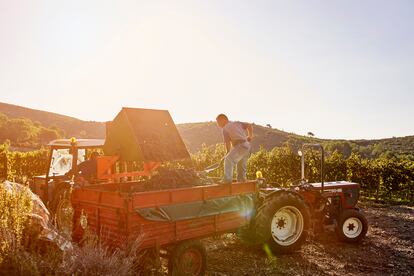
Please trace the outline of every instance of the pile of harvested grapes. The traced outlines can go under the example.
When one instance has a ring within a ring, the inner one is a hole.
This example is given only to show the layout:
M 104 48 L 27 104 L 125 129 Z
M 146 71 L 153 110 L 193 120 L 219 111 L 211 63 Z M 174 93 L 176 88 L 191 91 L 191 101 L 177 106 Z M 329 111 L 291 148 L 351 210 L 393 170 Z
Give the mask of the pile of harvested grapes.
M 130 188 L 130 192 L 140 192 L 158 190 L 172 189 L 177 188 L 183 188 L 196 186 L 200 186 L 213 184 L 213 181 L 211 179 L 196 171 L 194 169 L 170 168 L 161 167 L 157 171 L 151 178 L 140 182 Z

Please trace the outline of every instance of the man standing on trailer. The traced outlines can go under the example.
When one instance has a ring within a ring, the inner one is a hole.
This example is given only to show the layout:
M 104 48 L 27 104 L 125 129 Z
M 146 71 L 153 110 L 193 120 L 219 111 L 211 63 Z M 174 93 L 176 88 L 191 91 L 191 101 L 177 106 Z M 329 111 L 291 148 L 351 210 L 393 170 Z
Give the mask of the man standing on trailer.
M 247 160 L 250 154 L 251 145 L 250 145 L 253 135 L 253 129 L 251 124 L 237 121 L 229 121 L 228 117 L 224 114 L 220 114 L 216 117 L 217 125 L 222 129 L 224 142 L 226 149 L 226 155 L 224 159 L 224 183 L 231 183 L 233 178 L 233 170 L 236 165 L 237 167 L 237 181 L 241 182 L 246 181 Z

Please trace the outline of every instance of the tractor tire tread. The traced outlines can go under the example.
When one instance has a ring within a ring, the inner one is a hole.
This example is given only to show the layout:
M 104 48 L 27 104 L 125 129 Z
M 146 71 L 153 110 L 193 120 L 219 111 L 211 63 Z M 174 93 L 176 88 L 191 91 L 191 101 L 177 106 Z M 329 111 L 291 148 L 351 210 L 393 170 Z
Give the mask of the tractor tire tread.
M 283 191 L 270 197 L 264 201 L 262 206 L 258 210 L 255 220 L 255 233 L 256 241 L 262 243 L 268 243 L 273 253 L 281 253 L 281 254 L 294 252 L 299 249 L 306 240 L 310 223 L 310 215 L 309 208 L 303 199 L 296 193 L 287 191 Z M 271 236 L 270 227 L 272 219 L 276 210 L 288 205 L 296 205 L 303 215 L 304 221 L 304 226 L 302 235 L 295 243 L 289 246 L 281 246 L 276 243 Z
M 53 197 L 51 201 L 50 200 L 49 208 L 51 212 L 54 215 L 56 213 L 59 203 L 65 196 L 69 196 L 70 189 L 70 185 L 69 183 L 61 182 L 57 184 L 55 189 L 54 190 Z
M 368 222 L 363 212 L 357 209 L 348 209 L 346 210 L 345 210 L 339 215 L 338 219 L 338 223 L 335 229 L 336 234 L 339 240 L 343 242 L 353 243 L 357 243 L 361 241 L 366 235 L 368 230 Z M 342 226 L 345 220 L 350 217 L 354 217 L 358 218 L 361 222 L 363 227 L 362 231 L 358 237 L 354 238 L 350 238 L 345 236 L 342 229 Z
M 172 251 L 172 253 L 169 259 L 168 266 L 168 275 L 175 276 L 186 276 L 186 274 L 179 270 L 179 267 L 178 263 L 180 259 L 180 257 L 187 249 L 192 248 L 193 248 L 197 250 L 201 253 L 202 261 L 202 267 L 200 273 L 197 275 L 205 275 L 206 270 L 207 266 L 207 255 L 205 247 L 199 240 L 185 240 L 187 241 L 180 242 Z

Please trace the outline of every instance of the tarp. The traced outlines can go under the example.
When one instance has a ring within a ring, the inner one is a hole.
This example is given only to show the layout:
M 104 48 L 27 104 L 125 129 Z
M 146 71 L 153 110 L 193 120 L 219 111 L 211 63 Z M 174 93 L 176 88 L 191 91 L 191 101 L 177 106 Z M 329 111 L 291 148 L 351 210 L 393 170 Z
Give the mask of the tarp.
M 143 161 L 147 162 L 152 161 L 158 162 L 169 161 L 184 159 L 189 159 L 190 156 L 180 135 L 168 111 L 164 110 L 129 108 L 124 107 L 112 122 L 108 122 L 106 126 L 107 130 L 104 150 L 106 155 L 119 155 L 122 161 Z
M 204 201 L 199 201 L 155 207 L 147 208 L 140 208 L 135 210 L 144 218 L 153 221 L 176 221 L 203 217 L 233 212 L 240 212 L 241 215 L 248 217 L 253 215 L 256 195 L 253 193 L 251 194 L 247 194 L 234 196 L 230 196 L 212 199 Z

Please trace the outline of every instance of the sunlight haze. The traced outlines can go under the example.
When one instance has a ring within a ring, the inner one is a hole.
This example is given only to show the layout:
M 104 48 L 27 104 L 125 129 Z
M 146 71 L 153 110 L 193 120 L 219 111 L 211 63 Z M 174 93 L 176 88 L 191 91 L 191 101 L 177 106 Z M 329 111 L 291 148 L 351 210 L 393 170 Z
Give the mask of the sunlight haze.
M 168 109 L 177 123 L 211 121 L 219 113 L 227 113 L 231 119 L 252 122 L 304 135 L 309 131 L 322 138 L 379 138 L 397 136 L 414 135 L 414 28 L 414 1 L 110 1 L 0 1 L 0 101 L 67 115 L 84 120 L 106 121 L 112 119 L 123 106 L 162 109 Z

